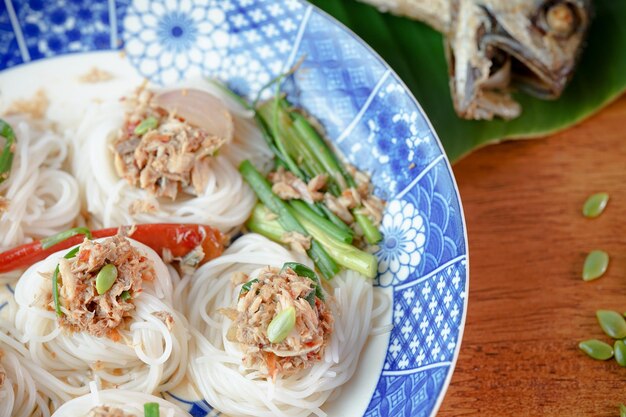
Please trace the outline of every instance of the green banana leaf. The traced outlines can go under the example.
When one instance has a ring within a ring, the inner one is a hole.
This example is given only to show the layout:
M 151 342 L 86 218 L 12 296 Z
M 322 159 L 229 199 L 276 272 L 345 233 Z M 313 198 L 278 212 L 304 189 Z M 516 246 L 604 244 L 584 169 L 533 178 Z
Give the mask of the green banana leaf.
M 315 4 L 345 24 L 378 52 L 402 78 L 421 104 L 436 130 L 451 161 L 456 161 L 476 148 L 505 139 L 539 137 L 567 128 L 589 116 L 619 96 L 626 88 L 626 0 L 595 0 L 593 18 L 583 55 L 572 81 L 558 100 L 544 101 L 520 93 L 514 96 L 522 104 L 523 114 L 515 120 L 471 121 L 463 120 L 456 116 L 451 101 L 442 35 L 422 23 L 378 12 L 375 8 L 352 0 L 310 0 Z

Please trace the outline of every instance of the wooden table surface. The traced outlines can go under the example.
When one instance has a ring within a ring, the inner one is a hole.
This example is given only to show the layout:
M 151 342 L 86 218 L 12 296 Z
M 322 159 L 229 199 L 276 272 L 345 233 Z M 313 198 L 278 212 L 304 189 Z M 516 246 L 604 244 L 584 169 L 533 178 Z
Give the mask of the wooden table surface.
M 626 401 L 626 368 L 622 368 L 613 360 L 604 362 L 592 360 L 577 349 L 578 341 L 593 338 L 610 341 L 599 328 L 595 316 L 596 309 L 626 310 L 626 95 L 580 125 L 545 139 L 507 142 L 482 149 L 457 163 L 454 168 L 464 206 L 469 238 L 470 270 L 470 287 L 468 313 L 460 354 L 451 383 L 439 412 L 439 416 L 619 416 L 618 404 Z M 608 251 L 611 260 L 607 273 L 595 282 L 583 282 L 580 276 L 585 255 L 594 248 Z M 597 219 L 585 219 L 580 212 L 587 195 L 604 190 L 610 194 L 610 201 L 604 213 Z

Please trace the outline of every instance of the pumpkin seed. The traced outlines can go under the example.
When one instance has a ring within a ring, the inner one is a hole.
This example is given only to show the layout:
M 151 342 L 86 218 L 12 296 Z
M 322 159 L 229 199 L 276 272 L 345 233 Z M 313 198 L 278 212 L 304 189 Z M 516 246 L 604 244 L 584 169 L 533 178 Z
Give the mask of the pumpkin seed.
M 613 348 L 606 343 L 595 339 L 591 339 L 579 343 L 579 348 L 589 356 L 594 359 L 599 360 L 606 360 L 610 359 L 613 355 Z
M 617 312 L 608 310 L 596 310 L 596 316 L 601 327 L 606 334 L 611 337 L 615 339 L 621 339 L 626 338 L 626 321 L 624 317 Z
M 159 404 L 154 402 L 149 402 L 151 403 L 145 403 L 144 406 L 144 417 L 160 417 L 160 409 Z
M 626 405 L 622 404 L 620 404 L 620 417 L 626 417 Z
M 117 278 L 118 272 L 116 267 L 112 264 L 107 264 L 99 272 L 96 277 L 96 290 L 99 295 L 101 295 L 108 291 L 113 285 Z
M 150 130 L 156 128 L 158 125 L 158 121 L 155 117 L 151 116 L 142 121 L 134 130 L 134 134 L 141 136 L 146 133 Z
M 608 202 L 609 198 L 608 193 L 603 193 L 594 194 L 588 197 L 583 206 L 582 212 L 585 217 L 592 218 L 598 217 L 604 210 Z
M 267 334 L 268 338 L 271 343 L 280 343 L 286 338 L 295 326 L 296 316 L 295 307 L 291 306 L 277 314 L 270 323 L 267 330 Z
M 585 260 L 583 268 L 582 276 L 583 280 L 588 281 L 596 279 L 603 275 L 606 271 L 609 261 L 609 257 L 607 253 L 601 250 L 594 250 L 588 254 Z
M 626 367 L 626 344 L 621 340 L 616 340 L 614 343 L 614 356 L 616 361 L 620 366 L 625 367 Z

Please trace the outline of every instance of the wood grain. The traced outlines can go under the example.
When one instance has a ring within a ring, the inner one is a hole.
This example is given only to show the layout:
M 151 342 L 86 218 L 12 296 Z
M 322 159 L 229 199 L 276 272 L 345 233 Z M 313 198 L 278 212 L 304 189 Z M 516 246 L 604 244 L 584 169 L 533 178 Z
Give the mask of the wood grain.
M 509 142 L 484 148 L 456 164 L 454 168 L 464 206 L 469 236 L 470 270 L 470 294 L 467 320 L 459 358 L 451 384 L 439 412 L 439 416 L 619 416 L 618 404 L 626 401 L 626 370 L 613 361 L 601 362 L 590 359 L 578 350 L 577 343 L 590 337 L 610 341 L 602 332 L 595 319 L 596 309 L 626 310 L 626 95 L 596 116 L 562 133 L 540 140 Z M 606 275 L 593 282 L 583 282 L 580 277 L 584 256 L 592 249 L 605 249 L 610 255 L 610 265 Z M 580 213 L 587 195 L 600 191 L 609 192 L 610 200 L 605 212 L 598 219 L 586 219 Z

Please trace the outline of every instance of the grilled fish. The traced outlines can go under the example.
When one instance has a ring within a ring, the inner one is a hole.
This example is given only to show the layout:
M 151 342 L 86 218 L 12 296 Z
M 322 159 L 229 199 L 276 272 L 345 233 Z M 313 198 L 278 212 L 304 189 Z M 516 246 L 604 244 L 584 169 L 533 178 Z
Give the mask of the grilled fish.
M 553 99 L 559 97 L 572 75 L 590 20 L 591 0 L 362 0 L 386 11 L 420 20 L 444 34 L 446 45 L 446 53 L 449 67 L 451 92 L 456 113 L 467 119 L 491 119 L 495 116 L 510 119 L 517 117 L 521 112 L 521 107 L 510 95 L 511 88 L 516 87 L 530 94 L 543 99 Z

